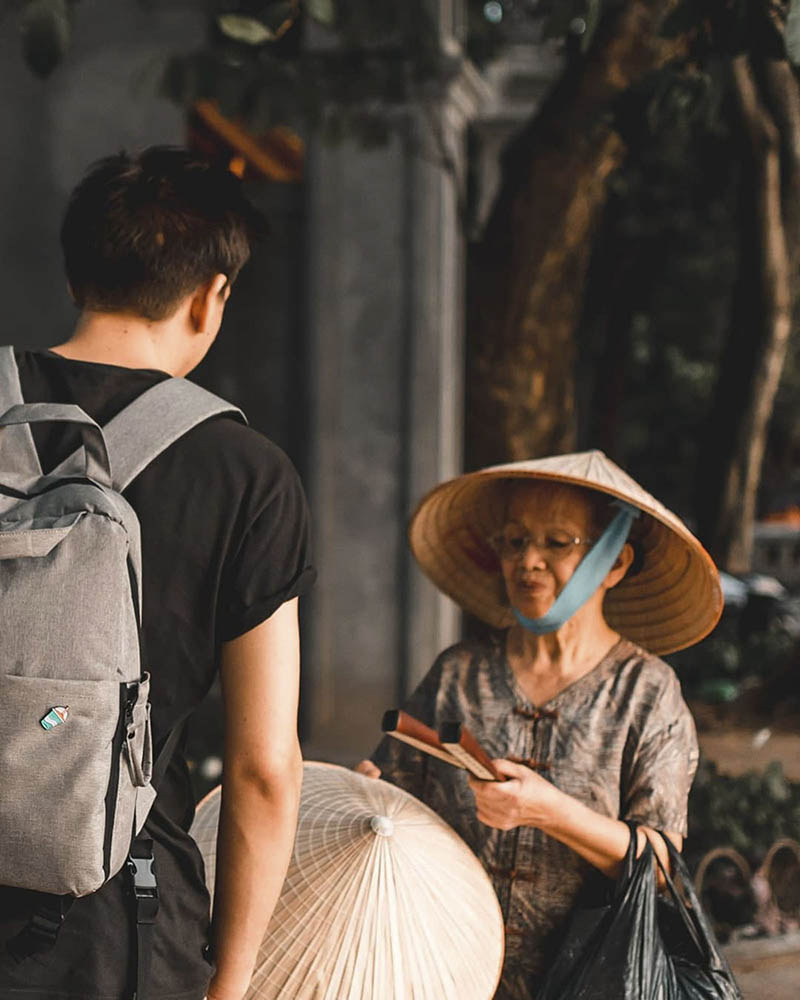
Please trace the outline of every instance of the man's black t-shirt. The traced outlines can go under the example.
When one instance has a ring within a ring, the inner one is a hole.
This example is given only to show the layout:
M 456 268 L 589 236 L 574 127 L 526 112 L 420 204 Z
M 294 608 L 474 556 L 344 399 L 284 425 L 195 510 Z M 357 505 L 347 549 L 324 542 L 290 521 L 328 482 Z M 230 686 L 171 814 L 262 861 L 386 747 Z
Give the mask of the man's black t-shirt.
M 215 678 L 220 643 L 239 636 L 268 618 L 282 603 L 308 590 L 315 575 L 309 564 L 308 514 L 303 490 L 291 462 L 276 445 L 232 417 L 210 418 L 168 448 L 130 484 L 124 494 L 140 518 L 142 543 L 144 649 L 151 678 L 153 736 L 157 747 L 180 718 L 200 703 Z M 156 928 L 150 996 L 153 1000 L 201 1000 L 212 970 L 202 954 L 208 937 L 209 907 L 201 858 L 187 831 L 194 815 L 194 802 L 184 757 L 178 751 L 168 769 L 146 827 L 155 844 L 161 900 Z M 130 994 L 135 930 L 124 870 L 94 895 L 75 901 L 53 950 L 15 964 L 0 946 L 0 997 L 4 1000 L 120 1000 Z M 77 404 L 102 426 L 147 388 L 168 377 L 165 373 L 68 360 L 50 352 L 18 352 L 17 357 L 25 402 L 51 401 Z M 46 473 L 80 444 L 74 430 L 54 425 L 35 427 L 34 438 Z M 25 924 L 31 902 L 30 893 L 0 888 L 0 943 Z

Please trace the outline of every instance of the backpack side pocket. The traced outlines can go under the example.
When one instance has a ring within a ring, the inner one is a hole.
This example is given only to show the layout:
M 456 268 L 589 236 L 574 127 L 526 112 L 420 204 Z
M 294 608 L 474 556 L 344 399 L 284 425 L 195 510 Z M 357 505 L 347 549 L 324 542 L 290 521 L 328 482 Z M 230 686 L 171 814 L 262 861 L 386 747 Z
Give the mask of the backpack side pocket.
M 121 762 L 110 854 L 111 873 L 118 871 L 127 859 L 134 830 L 135 821 L 138 833 L 137 808 L 139 797 L 150 790 L 150 780 L 152 773 L 152 740 L 149 697 L 150 679 L 146 672 L 139 681 L 128 686 L 131 694 L 126 715 L 124 737 L 121 749 Z

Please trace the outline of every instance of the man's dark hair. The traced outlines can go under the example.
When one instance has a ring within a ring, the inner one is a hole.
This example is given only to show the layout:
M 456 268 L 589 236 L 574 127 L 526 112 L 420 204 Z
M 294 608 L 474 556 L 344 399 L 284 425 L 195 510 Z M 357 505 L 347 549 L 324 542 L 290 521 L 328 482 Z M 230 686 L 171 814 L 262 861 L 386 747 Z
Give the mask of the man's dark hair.
M 184 297 L 221 272 L 232 282 L 250 255 L 252 242 L 266 231 L 266 222 L 244 196 L 239 179 L 225 168 L 217 167 L 181 148 L 150 147 L 136 157 L 123 153 L 97 161 L 72 193 L 60 232 L 66 272 L 77 307 L 90 311 L 131 313 L 157 322 L 170 316 Z

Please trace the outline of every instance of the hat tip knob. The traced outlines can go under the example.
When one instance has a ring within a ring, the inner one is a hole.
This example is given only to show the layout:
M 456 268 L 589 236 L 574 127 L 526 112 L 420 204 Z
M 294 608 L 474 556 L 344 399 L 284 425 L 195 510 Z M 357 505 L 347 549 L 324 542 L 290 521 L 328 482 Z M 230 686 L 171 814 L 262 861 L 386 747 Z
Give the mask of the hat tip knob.
M 384 837 L 391 837 L 394 832 L 394 823 L 388 816 L 376 815 L 370 819 L 370 828 L 377 836 Z

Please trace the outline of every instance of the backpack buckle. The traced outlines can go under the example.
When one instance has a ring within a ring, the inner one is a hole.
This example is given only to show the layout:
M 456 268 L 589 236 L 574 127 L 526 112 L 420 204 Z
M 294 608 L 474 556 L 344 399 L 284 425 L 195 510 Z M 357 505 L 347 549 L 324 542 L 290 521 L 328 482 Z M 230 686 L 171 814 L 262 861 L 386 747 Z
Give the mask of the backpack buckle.
M 127 862 L 128 871 L 131 879 L 132 892 L 136 902 L 136 923 L 154 923 L 159 909 L 159 894 L 155 869 L 155 860 L 152 853 L 152 846 L 146 849 L 148 853 L 143 857 L 130 855 Z
M 155 862 L 153 857 L 143 858 L 129 857 L 128 866 L 132 879 L 133 890 L 136 897 L 150 898 L 158 896 L 158 889 L 154 866 Z
M 135 907 L 136 935 L 136 961 L 135 982 L 131 1000 L 146 1000 L 149 996 L 148 989 L 152 956 L 154 928 L 159 908 L 159 897 L 152 840 L 148 838 L 137 838 L 132 843 L 127 865 Z

